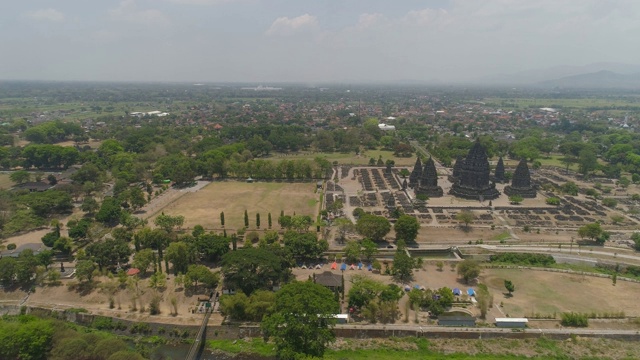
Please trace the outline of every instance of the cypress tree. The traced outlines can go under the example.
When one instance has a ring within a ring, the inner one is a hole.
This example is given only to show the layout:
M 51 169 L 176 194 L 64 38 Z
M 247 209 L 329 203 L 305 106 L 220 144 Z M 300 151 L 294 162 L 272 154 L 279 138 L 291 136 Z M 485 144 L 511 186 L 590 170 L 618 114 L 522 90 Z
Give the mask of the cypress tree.
M 225 227 L 225 217 L 224 212 L 221 212 L 220 214 L 220 218 L 221 226 Z
M 244 224 L 247 229 L 249 226 L 249 221 L 248 214 L 247 210 L 245 210 L 244 215 Z
M 270 211 L 268 214 L 268 228 L 271 229 L 272 227 L 272 217 Z
M 260 228 L 261 223 L 260 218 L 260 214 L 258 213 L 256 213 L 256 227 L 259 228 Z

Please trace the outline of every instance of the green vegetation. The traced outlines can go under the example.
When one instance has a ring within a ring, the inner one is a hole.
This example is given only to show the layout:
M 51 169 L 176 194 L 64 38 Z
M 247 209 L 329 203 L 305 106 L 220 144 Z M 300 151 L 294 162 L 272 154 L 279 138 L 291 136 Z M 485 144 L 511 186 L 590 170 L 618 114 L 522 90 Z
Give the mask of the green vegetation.
M 556 263 L 554 258 L 550 255 L 544 254 L 520 253 L 501 253 L 490 256 L 490 263 L 497 263 L 518 265 L 527 266 L 536 266 L 547 267 Z
M 561 313 L 561 323 L 563 326 L 578 327 L 588 327 L 588 319 L 587 315 L 578 313 L 571 312 L 567 313 Z

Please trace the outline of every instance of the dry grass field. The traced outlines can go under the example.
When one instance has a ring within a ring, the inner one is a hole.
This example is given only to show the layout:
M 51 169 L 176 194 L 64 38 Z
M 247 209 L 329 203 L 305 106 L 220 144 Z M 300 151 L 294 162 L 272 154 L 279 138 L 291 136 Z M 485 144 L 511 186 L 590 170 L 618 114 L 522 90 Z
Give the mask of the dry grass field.
M 14 182 L 10 180 L 10 175 L 7 173 L 2 173 L 4 174 L 0 174 L 0 189 L 5 190 L 11 188 L 14 184 Z
M 533 313 L 548 314 L 567 312 L 594 312 L 599 313 L 624 311 L 627 316 L 640 316 L 640 310 L 637 306 L 637 300 L 640 295 L 640 284 L 623 281 L 618 281 L 615 287 L 610 279 L 596 277 L 528 270 L 500 269 L 483 270 L 481 281 L 486 284 L 494 295 L 494 299 L 496 303 L 504 302 L 503 312 L 512 317 L 529 316 Z M 512 280 L 516 288 L 513 297 L 509 298 L 505 297 L 506 290 L 504 286 L 504 279 Z
M 274 227 L 277 226 L 277 219 L 283 209 L 288 216 L 294 213 L 301 215 L 309 215 L 314 219 L 318 212 L 320 196 L 315 191 L 315 183 L 283 183 L 269 182 L 247 183 L 231 181 L 227 182 L 214 182 L 195 192 L 189 192 L 157 213 L 163 212 L 167 215 L 183 215 L 185 219 L 184 227 L 191 228 L 198 224 L 208 229 L 221 229 L 220 218 L 220 212 L 225 211 L 225 228 L 230 229 L 238 229 L 244 226 L 244 211 L 248 210 L 250 229 L 256 229 L 256 212 L 261 214 L 261 228 L 265 230 L 268 226 L 268 213 L 271 212 Z

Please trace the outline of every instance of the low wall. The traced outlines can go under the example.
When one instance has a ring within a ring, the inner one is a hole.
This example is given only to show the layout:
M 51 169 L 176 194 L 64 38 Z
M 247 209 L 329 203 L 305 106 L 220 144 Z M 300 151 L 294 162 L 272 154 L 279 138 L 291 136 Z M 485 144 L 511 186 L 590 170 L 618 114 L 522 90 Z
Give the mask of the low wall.
M 543 330 L 529 331 L 514 330 L 510 331 L 494 328 L 446 328 L 431 326 L 427 326 L 412 328 L 408 324 L 404 329 L 398 326 L 372 325 L 337 325 L 334 330 L 337 337 L 362 339 L 375 338 L 406 337 L 418 337 L 434 339 L 495 339 L 499 338 L 512 339 L 523 339 L 544 337 L 556 340 L 567 340 L 574 334 L 569 328 L 564 332 L 554 332 L 548 333 Z M 262 333 L 259 325 L 217 325 L 207 327 L 206 336 L 207 340 L 220 339 L 234 340 L 249 337 L 261 337 Z M 24 310 L 29 314 L 54 317 L 84 326 L 90 326 L 98 315 L 83 313 L 68 312 L 37 307 L 28 307 Z M 179 330 L 182 338 L 195 338 L 200 326 L 192 325 L 179 325 L 144 322 L 152 330 L 148 335 L 157 335 L 172 339 L 172 330 Z M 583 337 L 604 338 L 628 341 L 640 341 L 640 332 L 628 333 L 601 333 L 595 331 L 591 333 L 578 332 L 576 335 Z M 18 315 L 21 311 L 22 306 L 14 305 L 0 304 L 0 314 Z M 114 322 L 120 322 L 129 328 L 139 322 L 116 318 L 112 318 Z M 112 330 L 113 333 L 123 335 L 131 335 L 128 330 L 121 331 Z

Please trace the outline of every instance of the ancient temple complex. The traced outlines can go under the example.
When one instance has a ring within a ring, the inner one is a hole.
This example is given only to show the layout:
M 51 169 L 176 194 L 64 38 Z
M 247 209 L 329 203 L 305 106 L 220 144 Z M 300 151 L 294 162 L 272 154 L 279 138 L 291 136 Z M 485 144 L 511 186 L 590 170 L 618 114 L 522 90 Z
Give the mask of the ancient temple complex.
M 414 188 L 418 183 L 422 175 L 422 166 L 421 161 L 419 156 L 418 156 L 412 172 L 411 173 L 409 177 L 409 187 Z
M 459 169 L 456 173 L 456 167 L 460 161 L 457 161 L 454 167 L 454 176 L 455 180 L 450 191 L 450 194 L 461 198 L 477 200 L 490 200 L 495 199 L 501 194 L 495 187 L 495 183 L 490 181 L 490 169 L 486 151 L 479 141 L 477 141 L 470 150 L 467 156 L 461 164 Z
M 422 173 L 418 183 L 415 189 L 415 194 L 422 194 L 426 195 L 431 198 L 435 197 L 439 197 L 443 196 L 443 192 L 442 188 L 438 184 L 438 177 L 436 169 L 434 160 L 430 157 L 426 162 L 422 171 Z
M 536 198 L 536 191 L 531 182 L 530 174 L 526 160 L 527 159 L 522 159 L 519 163 L 513 175 L 511 185 L 506 186 L 504 190 L 505 194 L 509 196 L 518 195 L 522 196 L 524 198 Z
M 505 177 L 505 171 L 503 159 L 502 157 L 499 157 L 499 159 L 495 169 L 494 181 L 497 183 L 502 183 L 506 180 Z

